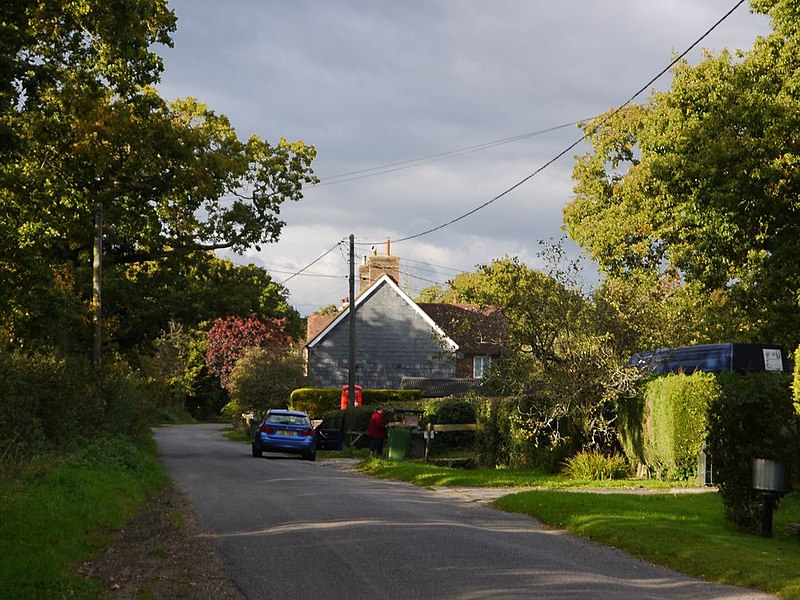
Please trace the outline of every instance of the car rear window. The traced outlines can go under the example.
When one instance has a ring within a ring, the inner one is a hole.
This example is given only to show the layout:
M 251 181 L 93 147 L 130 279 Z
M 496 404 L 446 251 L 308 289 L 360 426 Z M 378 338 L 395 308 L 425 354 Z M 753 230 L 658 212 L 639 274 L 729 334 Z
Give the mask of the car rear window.
M 308 418 L 303 416 L 295 415 L 271 414 L 267 416 L 266 422 L 274 424 L 287 425 L 293 425 L 310 426 L 310 422 Z

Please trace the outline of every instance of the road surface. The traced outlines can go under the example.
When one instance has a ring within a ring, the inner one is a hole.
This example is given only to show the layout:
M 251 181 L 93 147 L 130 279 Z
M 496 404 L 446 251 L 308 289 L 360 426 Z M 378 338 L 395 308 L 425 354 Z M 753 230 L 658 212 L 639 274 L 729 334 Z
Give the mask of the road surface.
M 546 527 L 529 517 L 511 514 L 401 482 L 383 481 L 329 467 L 323 461 L 307 462 L 295 456 L 268 454 L 259 459 L 251 457 L 249 446 L 224 440 L 220 425 L 180 425 L 155 430 L 161 460 L 173 481 L 187 494 L 195 506 L 200 524 L 217 542 L 233 580 L 250 600 L 283 599 L 507 599 L 531 598 L 733 600 L 765 599 L 775 597 L 743 589 L 705 583 L 634 559 L 625 554 Z

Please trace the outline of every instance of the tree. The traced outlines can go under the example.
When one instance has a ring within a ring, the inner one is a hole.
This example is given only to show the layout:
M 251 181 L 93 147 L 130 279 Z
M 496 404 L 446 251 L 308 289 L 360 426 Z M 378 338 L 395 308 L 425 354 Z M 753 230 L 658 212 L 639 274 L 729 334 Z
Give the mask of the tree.
M 288 404 L 291 392 L 306 385 L 301 345 L 287 345 L 287 346 L 264 348 L 252 348 L 245 351 L 230 374 L 229 389 L 231 399 L 239 408 L 238 413 L 253 411 L 258 415 L 270 408 L 285 408 Z
M 4 48 L 10 50 L 0 68 L 0 211 L 6 218 L 0 220 L 0 270 L 5 276 L 0 284 L 0 302 L 10 339 L 36 321 L 52 323 L 47 312 L 34 313 L 24 308 L 38 289 L 51 287 L 58 272 L 74 272 L 72 292 L 84 302 L 89 301 L 89 279 L 78 277 L 80 266 L 90 262 L 94 240 L 101 234 L 107 267 L 172 259 L 176 262 L 197 251 L 228 248 L 235 252 L 277 239 L 284 224 L 278 217 L 281 203 L 302 198 L 302 185 L 317 181 L 310 166 L 316 150 L 300 141 L 271 144 L 255 136 L 241 142 L 226 117 L 218 115 L 193 98 L 166 103 L 152 87 L 160 78 L 162 62 L 151 46 L 158 43 L 170 45 L 176 19 L 163 0 L 58 1 L 32 0 L 4 8 Z
M 629 391 L 635 375 L 625 364 L 626 358 L 615 351 L 613 333 L 602 329 L 595 305 L 575 287 L 571 277 L 576 267 L 574 263 L 564 265 L 563 246 L 557 244 L 544 250 L 550 262 L 550 274 L 532 269 L 516 258 L 502 258 L 479 268 L 477 272 L 454 279 L 450 284 L 453 292 L 464 301 L 497 308 L 504 316 L 506 324 L 506 355 L 492 367 L 488 383 L 504 394 L 536 399 L 525 403 L 524 420 L 534 443 L 559 444 L 565 432 L 572 432 L 574 442 L 581 446 L 607 448 L 613 445 L 615 438 L 615 403 L 619 394 Z
M 708 314 L 709 298 L 726 307 L 728 324 L 720 334 L 732 341 L 779 342 L 792 349 L 800 332 L 800 313 L 797 309 L 800 286 L 800 262 L 795 247 L 800 220 L 797 199 L 800 194 L 800 140 L 796 134 L 800 120 L 800 36 L 796 3 L 782 0 L 760 0 L 752 3 L 754 9 L 772 15 L 774 33 L 756 41 L 749 53 L 708 55 L 695 67 L 681 61 L 675 68 L 671 89 L 653 95 L 644 106 L 632 106 L 605 115 L 584 126 L 593 150 L 577 160 L 574 171 L 576 196 L 564 211 L 566 230 L 597 262 L 610 279 L 643 278 L 658 280 L 671 273 L 678 275 L 687 295 Z
M 289 345 L 292 339 L 283 330 L 285 321 L 277 319 L 260 319 L 253 314 L 246 318 L 232 316 L 224 319 L 217 319 L 208 334 L 209 343 L 206 355 L 206 363 L 211 373 L 219 377 L 223 388 L 227 388 L 230 381 L 230 375 L 237 363 L 246 350 L 254 348 L 280 348 Z
M 269 273 L 255 265 L 236 265 L 230 261 L 218 258 L 213 252 L 203 251 L 158 260 L 113 266 L 105 270 L 106 284 L 105 305 L 107 339 L 126 352 L 135 347 L 145 348 L 174 322 L 192 330 L 207 322 L 205 334 L 215 319 L 234 315 L 245 318 L 254 313 L 266 317 L 286 320 L 285 331 L 291 338 L 301 339 L 305 332 L 304 322 L 299 314 L 288 302 L 288 291 L 273 280 Z

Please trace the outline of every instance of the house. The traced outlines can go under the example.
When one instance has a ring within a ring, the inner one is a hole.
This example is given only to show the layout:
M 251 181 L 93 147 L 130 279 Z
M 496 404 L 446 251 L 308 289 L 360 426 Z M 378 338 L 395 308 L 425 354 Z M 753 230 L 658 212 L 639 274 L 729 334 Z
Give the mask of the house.
M 501 352 L 502 321 L 498 312 L 467 305 L 417 304 L 399 287 L 390 273 L 382 271 L 378 279 L 362 291 L 355 304 L 356 314 L 355 381 L 364 388 L 399 389 L 405 378 L 430 383 L 458 380 L 480 381 L 491 363 Z M 309 336 L 305 347 L 308 375 L 315 384 L 322 387 L 339 387 L 348 381 L 349 333 L 350 310 L 344 310 L 336 315 L 312 315 L 309 319 Z

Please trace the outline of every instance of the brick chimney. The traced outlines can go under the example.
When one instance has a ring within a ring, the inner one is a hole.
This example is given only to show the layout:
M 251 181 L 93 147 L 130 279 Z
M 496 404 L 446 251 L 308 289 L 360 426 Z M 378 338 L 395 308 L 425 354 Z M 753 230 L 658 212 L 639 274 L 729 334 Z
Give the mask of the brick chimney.
M 377 255 L 377 250 L 373 250 L 371 254 L 366 257 L 363 264 L 359 266 L 359 294 L 366 290 L 376 281 L 385 274 L 392 278 L 395 283 L 399 283 L 399 267 L 400 257 L 391 255 L 390 241 L 387 239 L 385 246 L 385 254 L 381 255 Z

